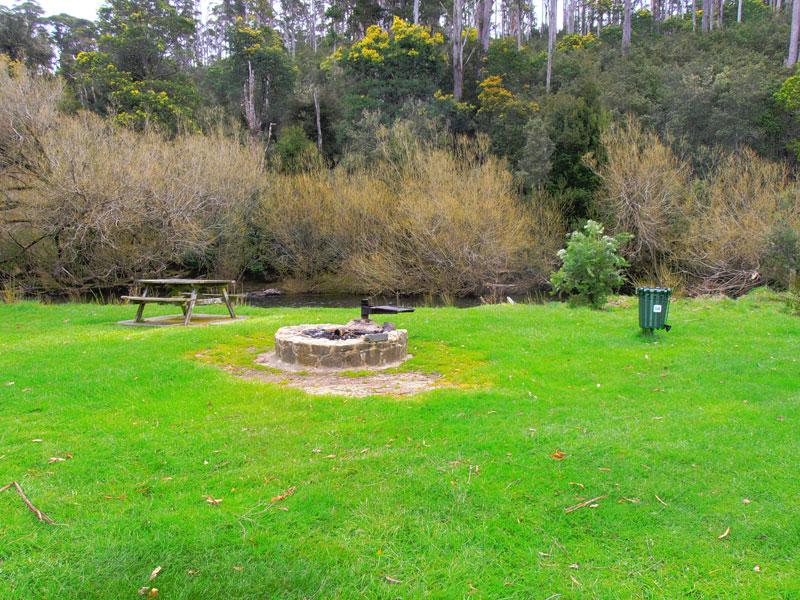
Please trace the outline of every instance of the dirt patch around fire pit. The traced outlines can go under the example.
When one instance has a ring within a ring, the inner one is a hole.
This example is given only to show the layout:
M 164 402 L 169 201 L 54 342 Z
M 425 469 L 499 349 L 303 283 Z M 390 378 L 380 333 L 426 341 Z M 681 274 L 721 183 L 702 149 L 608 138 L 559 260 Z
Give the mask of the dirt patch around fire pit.
M 312 373 L 304 374 L 280 372 L 272 372 L 255 369 L 237 369 L 235 375 L 247 380 L 284 385 L 302 390 L 312 395 L 338 395 L 352 397 L 365 397 L 375 395 L 386 395 L 397 396 L 417 394 L 442 387 L 446 387 L 439 374 L 428 374 L 417 372 L 403 372 L 391 373 L 379 372 L 361 376 L 350 376 L 340 373 Z
M 225 371 L 233 376 L 250 381 L 281 385 L 302 390 L 309 394 L 360 397 L 375 395 L 406 397 L 437 389 L 449 388 L 470 389 L 483 388 L 490 385 L 492 372 L 484 356 L 461 347 L 453 347 L 439 341 L 410 340 L 408 348 L 410 358 L 398 366 L 391 365 L 382 369 L 324 370 L 291 370 L 274 368 L 264 359 L 274 351 L 274 332 L 265 332 L 253 335 L 232 335 L 222 344 L 192 352 L 189 357 Z

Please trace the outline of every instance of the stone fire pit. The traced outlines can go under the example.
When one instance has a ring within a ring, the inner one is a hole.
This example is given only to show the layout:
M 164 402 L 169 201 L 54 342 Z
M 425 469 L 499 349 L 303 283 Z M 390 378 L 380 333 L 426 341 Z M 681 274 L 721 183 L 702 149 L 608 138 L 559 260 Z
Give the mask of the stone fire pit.
M 379 325 L 371 321 L 355 320 L 345 325 L 326 324 L 318 325 L 303 325 L 282 327 L 275 333 L 275 349 L 267 364 L 288 370 L 349 370 L 390 368 L 398 365 L 408 358 L 407 345 L 408 338 L 406 330 L 395 330 L 391 324 Z

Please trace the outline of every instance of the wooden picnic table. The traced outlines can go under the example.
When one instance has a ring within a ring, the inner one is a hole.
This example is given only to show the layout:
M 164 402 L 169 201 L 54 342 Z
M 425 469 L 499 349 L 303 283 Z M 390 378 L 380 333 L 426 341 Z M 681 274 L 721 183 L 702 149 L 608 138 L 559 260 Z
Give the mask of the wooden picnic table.
M 143 322 L 143 313 L 145 305 L 149 303 L 162 304 L 176 304 L 181 307 L 184 317 L 184 325 L 188 325 L 191 319 L 194 307 L 200 305 L 225 304 L 231 318 L 235 319 L 235 313 L 228 292 L 228 287 L 236 281 L 217 279 L 197 279 L 168 278 L 164 279 L 141 279 L 135 280 L 135 284 L 141 290 L 139 295 L 121 296 L 131 304 L 138 304 L 135 322 L 139 323 Z M 151 290 L 160 288 L 166 290 L 168 294 L 161 296 L 150 294 Z

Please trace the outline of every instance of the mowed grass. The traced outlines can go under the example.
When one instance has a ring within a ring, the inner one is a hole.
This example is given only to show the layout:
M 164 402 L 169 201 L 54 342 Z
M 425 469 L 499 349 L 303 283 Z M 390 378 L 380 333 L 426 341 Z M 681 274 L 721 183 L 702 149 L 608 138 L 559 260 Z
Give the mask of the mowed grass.
M 649 339 L 639 336 L 634 300 L 598 313 L 557 304 L 425 309 L 394 319 L 410 331 L 417 369 L 440 368 L 464 385 L 411 397 L 314 397 L 284 386 L 244 381 L 194 355 L 203 352 L 240 354 L 265 348 L 277 326 L 306 322 L 342 322 L 354 316 L 351 309 L 243 309 L 248 320 L 223 326 L 153 329 L 116 326 L 133 312 L 126 306 L 16 304 L 0 306 L 0 486 L 15 479 L 57 525 L 41 524 L 11 490 L 0 495 L 0 598 L 137 598 L 141 587 L 156 587 L 160 598 L 800 598 L 800 538 L 798 466 L 800 462 L 800 322 L 771 294 L 758 292 L 739 300 L 680 300 L 671 309 L 672 332 Z M 566 513 L 565 508 L 599 495 L 598 505 Z M 297 491 L 283 500 L 270 501 L 291 488 Z

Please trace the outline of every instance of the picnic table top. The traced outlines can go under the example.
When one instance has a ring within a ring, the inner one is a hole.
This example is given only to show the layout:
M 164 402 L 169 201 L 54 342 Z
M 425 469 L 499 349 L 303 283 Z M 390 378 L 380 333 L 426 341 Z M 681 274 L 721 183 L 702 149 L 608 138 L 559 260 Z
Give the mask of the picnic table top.
M 228 285 L 234 282 L 232 280 L 212 279 L 194 279 L 172 278 L 168 278 L 164 279 L 137 279 L 136 283 L 140 284 L 151 285 L 178 286 L 197 286 L 195 287 Z

